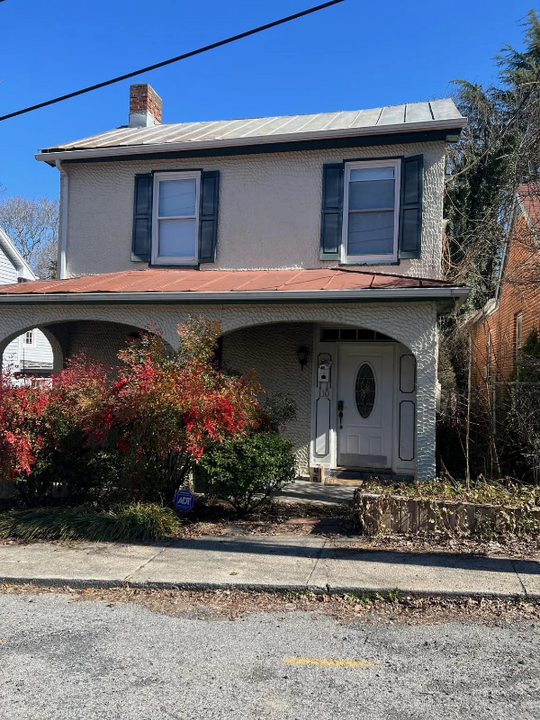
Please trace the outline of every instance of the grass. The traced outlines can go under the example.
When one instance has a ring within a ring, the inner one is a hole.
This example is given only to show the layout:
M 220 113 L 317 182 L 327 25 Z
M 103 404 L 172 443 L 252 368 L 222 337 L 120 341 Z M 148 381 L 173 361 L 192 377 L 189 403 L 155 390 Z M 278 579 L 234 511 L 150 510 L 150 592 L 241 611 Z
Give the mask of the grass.
M 487 481 L 483 479 L 472 481 L 468 490 L 464 481 L 441 479 L 411 483 L 403 482 L 385 482 L 374 479 L 363 483 L 362 492 L 430 500 L 443 500 L 475 503 L 490 504 L 509 507 L 540 506 L 540 487 L 524 484 L 512 479 Z
M 14 510 L 0 514 L 0 539 L 18 539 L 29 542 L 39 540 L 55 541 L 60 540 L 83 540 L 101 542 L 114 542 L 153 541 L 174 533 L 178 530 L 180 522 L 175 512 L 171 509 L 151 504 L 112 505 L 109 509 L 102 509 L 91 506 L 49 508 L 40 508 L 24 510 Z

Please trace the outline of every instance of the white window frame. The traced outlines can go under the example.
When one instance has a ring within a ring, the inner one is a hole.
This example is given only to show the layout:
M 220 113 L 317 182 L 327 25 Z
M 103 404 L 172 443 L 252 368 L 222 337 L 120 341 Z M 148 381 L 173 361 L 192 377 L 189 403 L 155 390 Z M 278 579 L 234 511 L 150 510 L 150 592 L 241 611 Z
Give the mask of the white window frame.
M 25 331 L 25 332 L 22 337 L 22 341 L 23 347 L 35 347 L 36 343 L 36 333 L 35 329 L 30 329 L 32 330 Z M 27 337 L 30 332 L 31 334 L 31 342 L 27 342 Z
M 201 173 L 197 171 L 181 171 L 177 172 L 163 172 L 154 174 L 153 183 L 152 231 L 152 265 L 198 265 L 199 240 L 199 217 L 200 195 L 200 183 Z M 195 219 L 195 255 L 187 257 L 168 257 L 159 255 L 159 190 L 161 181 L 180 180 L 188 180 L 195 179 L 195 216 L 189 216 L 167 217 L 171 220 L 178 219 Z
M 340 263 L 345 264 L 388 264 L 397 262 L 398 256 L 399 227 L 400 205 L 401 159 L 395 159 L 351 162 L 345 164 L 344 193 L 341 253 Z M 394 234 L 393 253 L 382 255 L 348 255 L 347 251 L 348 239 L 349 209 L 349 192 L 351 171 L 357 169 L 370 168 L 393 167 L 395 171 L 395 194 L 394 217 Z
M 523 319 L 521 311 L 515 314 L 514 320 L 515 328 L 514 326 L 515 334 L 515 360 L 518 359 L 522 348 L 523 340 L 523 332 L 522 327 Z

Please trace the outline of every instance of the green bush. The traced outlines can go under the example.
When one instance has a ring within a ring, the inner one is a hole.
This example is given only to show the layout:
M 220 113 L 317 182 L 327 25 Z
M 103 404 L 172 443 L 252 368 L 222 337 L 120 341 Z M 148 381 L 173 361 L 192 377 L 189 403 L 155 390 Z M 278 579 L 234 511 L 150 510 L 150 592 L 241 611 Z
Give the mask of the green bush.
M 58 448 L 48 447 L 41 452 L 30 475 L 22 474 L 15 479 L 15 485 L 22 499 L 28 507 L 34 507 L 55 504 L 55 497 L 61 497 L 71 504 L 90 502 L 106 502 L 119 493 L 121 488 L 122 458 L 118 452 L 108 452 L 85 446 L 83 436 L 76 429 L 71 432 L 69 437 L 62 437 Z
M 156 505 L 133 504 L 112 506 L 106 510 L 90 506 L 49 508 L 39 508 L 17 511 L 12 511 L 0 514 L 0 539 L 20 539 L 28 542 L 38 540 L 84 540 L 100 542 L 119 542 L 152 541 L 174 533 L 178 529 L 180 521 L 173 510 Z
M 273 433 L 252 434 L 243 439 L 228 439 L 210 448 L 203 456 L 196 467 L 197 479 L 202 481 L 206 492 L 209 496 L 228 501 L 238 513 L 243 514 L 250 512 L 264 501 L 271 493 L 280 489 L 285 484 L 292 481 L 295 476 L 295 460 L 292 451 L 293 445 L 291 441 Z

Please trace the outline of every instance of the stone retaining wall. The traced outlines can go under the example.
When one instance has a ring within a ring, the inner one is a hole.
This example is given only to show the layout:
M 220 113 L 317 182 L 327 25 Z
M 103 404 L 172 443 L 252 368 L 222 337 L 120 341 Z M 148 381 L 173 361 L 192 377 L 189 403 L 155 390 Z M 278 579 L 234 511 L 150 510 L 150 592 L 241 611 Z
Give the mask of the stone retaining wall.
M 439 500 L 409 498 L 363 493 L 359 488 L 354 495 L 354 511 L 361 528 L 362 534 L 369 535 L 389 533 L 407 533 L 440 532 L 448 533 L 463 532 L 471 533 L 536 532 L 540 529 L 540 508 L 513 508 L 495 505 Z

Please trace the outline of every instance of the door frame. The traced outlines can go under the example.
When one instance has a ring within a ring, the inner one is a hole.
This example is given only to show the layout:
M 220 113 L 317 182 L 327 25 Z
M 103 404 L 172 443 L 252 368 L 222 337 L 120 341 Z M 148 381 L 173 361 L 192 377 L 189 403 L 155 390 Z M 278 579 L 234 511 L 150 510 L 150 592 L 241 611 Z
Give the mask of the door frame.
M 386 341 L 336 343 L 337 357 L 337 367 L 335 388 L 336 390 L 336 397 L 334 401 L 335 411 L 336 443 L 335 454 L 337 464 L 340 458 L 340 439 L 339 424 L 338 401 L 346 398 L 338 397 L 341 378 L 339 371 L 344 353 L 344 348 L 348 345 L 354 345 L 355 347 L 364 346 L 366 350 L 374 349 L 375 351 L 380 347 L 391 348 L 388 354 L 390 357 L 389 378 L 391 383 L 390 396 L 389 400 L 391 417 L 390 426 L 388 429 L 390 436 L 390 451 L 388 455 L 389 464 L 388 468 L 359 468 L 360 470 L 385 472 L 394 471 L 395 465 L 397 432 L 396 415 L 396 354 L 397 343 Z M 351 395 L 348 399 L 351 403 L 355 403 Z M 334 467 L 347 467 L 345 466 L 335 465 Z M 366 353 L 366 358 L 369 359 L 369 353 Z M 381 377 L 380 382 L 385 381 Z
M 321 341 L 321 328 L 328 327 L 353 327 L 342 323 L 321 322 L 313 325 L 312 397 L 310 413 L 311 417 L 311 436 L 309 448 L 309 467 L 321 466 L 327 469 L 337 469 L 338 431 L 337 392 L 338 388 L 339 346 L 347 343 Z M 394 398 L 392 471 L 398 474 L 415 475 L 417 466 L 417 456 L 416 443 L 417 439 L 416 418 L 416 379 L 413 393 L 405 395 L 400 391 L 400 378 L 402 357 L 413 355 L 408 347 L 398 341 L 386 341 L 382 342 L 374 340 L 365 344 L 371 345 L 392 343 L 395 347 L 394 362 L 393 396 Z M 318 373 L 318 360 L 321 355 L 331 356 L 332 362 L 331 373 L 331 385 L 327 395 L 330 400 L 330 413 L 328 431 L 328 452 L 324 455 L 318 455 L 316 451 L 317 417 L 317 402 L 319 398 Z M 415 405 L 414 450 L 414 459 L 404 461 L 399 457 L 400 439 L 399 425 L 400 421 L 400 405 L 403 400 L 412 400 Z

